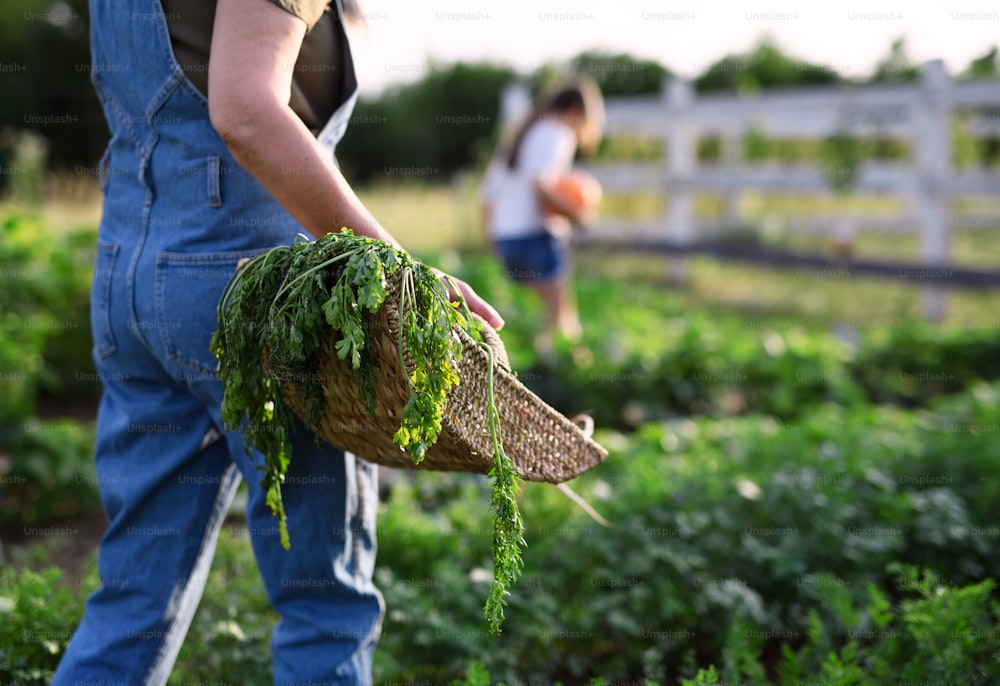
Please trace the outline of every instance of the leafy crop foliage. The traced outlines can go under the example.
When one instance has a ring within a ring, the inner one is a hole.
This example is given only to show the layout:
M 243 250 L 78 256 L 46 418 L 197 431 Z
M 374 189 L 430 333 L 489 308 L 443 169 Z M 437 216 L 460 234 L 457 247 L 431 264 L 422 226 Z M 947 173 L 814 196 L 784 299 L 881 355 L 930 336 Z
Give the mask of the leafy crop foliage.
M 0 424 L 21 420 L 34 414 L 42 398 L 64 403 L 72 399 L 95 400 L 99 394 L 99 384 L 95 383 L 90 357 L 91 339 L 88 312 L 90 273 L 93 263 L 95 236 L 90 232 L 80 232 L 55 243 L 38 240 L 44 231 L 32 214 L 11 212 L 0 221 L 0 359 Z
M 516 303 L 503 336 L 523 381 L 546 393 L 569 412 L 588 409 L 598 417 L 598 440 L 612 450 L 609 460 L 573 484 L 615 528 L 599 528 L 550 487 L 527 485 L 520 498 L 528 553 L 509 602 L 504 634 L 494 639 L 482 625 L 482 595 L 489 585 L 491 516 L 483 507 L 487 478 L 424 473 L 402 475 L 380 511 L 377 581 L 388 608 L 376 660 L 376 681 L 592 683 L 621 681 L 702 684 L 943 682 L 997 684 L 997 590 L 988 583 L 1000 568 L 998 541 L 1000 383 L 997 350 L 997 329 L 950 332 L 915 323 L 864 335 L 855 349 L 796 323 L 759 327 L 748 317 L 679 312 L 662 290 L 595 278 L 579 282 L 584 321 L 601 321 L 584 335 L 596 361 L 585 369 L 562 360 L 542 364 L 531 351 L 532 307 L 484 260 L 460 274 L 494 301 Z M 277 617 L 268 605 L 244 531 L 225 526 L 209 585 L 170 683 L 225 681 L 253 686 L 271 683 L 269 641 Z M 94 579 L 77 589 L 59 587 L 55 574 L 2 571 L 0 581 L 0 682 L 47 683 Z M 71 477 L 93 497 L 93 482 L 76 478 L 89 464 L 88 431 L 35 420 L 32 412 L 3 420 L 5 430 L 18 430 L 16 445 L 5 435 L 2 452 L 16 469 L 32 470 L 42 489 L 36 496 L 0 483 L 3 516 L 29 523 L 67 514 L 49 506 L 71 502 L 61 489 Z M 51 364 L 42 344 L 0 347 L 16 361 L 2 370 L 31 376 L 21 398 L 36 398 Z M 16 323 L 4 336 L 53 333 Z M 50 248 L 25 253 L 33 265 Z M 19 257 L 7 267 L 31 271 Z M 23 441 L 45 443 L 29 451 Z
M 801 685 L 804 679 L 823 679 L 818 683 L 854 686 L 876 683 L 934 683 L 993 684 L 1000 678 L 1000 606 L 994 601 L 994 582 L 989 580 L 957 589 L 931 572 L 903 565 L 892 565 L 893 581 L 902 597 L 894 603 L 884 592 L 871 583 L 865 587 L 865 595 L 850 594 L 836 578 L 824 576 L 819 608 L 808 612 L 807 642 L 798 651 L 784 644 L 774 678 L 769 680 L 759 667 L 761 641 L 747 641 L 747 637 L 761 634 L 740 623 L 733 623 L 727 635 L 727 653 L 718 672 L 714 665 L 683 684 L 691 686 L 726 683 Z
M 628 436 L 604 430 L 597 437 L 612 450 L 608 462 L 577 480 L 574 487 L 615 525 L 611 530 L 595 525 L 551 487 L 527 485 L 521 502 L 530 554 L 508 605 L 505 632 L 496 639 L 482 627 L 479 595 L 455 590 L 489 583 L 489 517 L 481 508 L 485 478 L 444 474 L 417 474 L 397 484 L 380 514 L 377 583 L 386 598 L 387 613 L 376 661 L 377 680 L 444 683 L 467 674 L 470 663 L 482 662 L 493 678 L 510 683 L 585 683 L 592 678 L 708 683 L 697 673 L 711 664 L 728 683 L 839 683 L 850 674 L 928 673 L 959 683 L 992 683 L 973 676 L 994 666 L 999 628 L 989 579 L 1000 566 L 1000 522 L 994 506 L 1000 496 L 1000 446 L 990 434 L 954 430 L 954 424 L 988 426 L 1000 412 L 1000 384 L 978 384 L 962 395 L 941 399 L 926 409 L 818 407 L 789 425 L 765 416 L 650 423 Z M 226 527 L 206 594 L 174 675 L 177 684 L 239 674 L 243 684 L 271 683 L 265 662 L 273 623 L 244 532 Z M 80 603 L 68 602 L 66 611 L 32 620 L 59 631 Z M 54 593 L 42 583 L 24 597 Z M 8 597 L 19 582 L 7 581 L 0 595 Z M 29 612 L 18 600 L 8 612 Z
M 31 571 L 16 572 L 9 567 L 0 569 L 0 681 L 28 686 L 43 686 L 50 683 L 60 657 L 65 650 L 82 613 L 83 598 L 81 593 L 59 583 L 62 571 L 53 567 L 39 574 Z
M 0 480 L 0 525 L 36 524 L 74 516 L 94 510 L 100 505 L 96 490 L 97 481 L 93 464 L 94 429 L 92 425 L 81 425 L 72 419 L 57 419 L 45 420 L 30 419 L 21 424 L 4 429 L 0 436 L 0 450 L 9 451 L 10 463 Z
M 444 506 L 422 507 L 425 498 L 416 484 L 398 489 L 380 521 L 380 581 L 390 611 L 383 632 L 381 656 L 394 678 L 406 679 L 457 674 L 469 660 L 482 659 L 494 677 L 506 680 L 577 683 L 593 676 L 632 680 L 660 670 L 674 679 L 695 677 L 694 666 L 714 663 L 721 669 L 741 632 L 749 632 L 741 649 L 756 664 L 774 665 L 784 645 L 795 652 L 812 641 L 822 655 L 801 670 L 815 679 L 828 652 L 846 649 L 846 630 L 866 630 L 863 621 L 834 632 L 826 647 L 810 638 L 810 614 L 821 613 L 832 588 L 863 609 L 870 601 L 869 585 L 879 588 L 896 612 L 904 609 L 910 587 L 897 581 L 899 563 L 929 570 L 951 590 L 982 582 L 1000 565 L 996 544 L 1000 523 L 992 504 L 1000 494 L 1000 453 L 993 436 L 954 429 L 954 425 L 989 427 L 1000 408 L 1000 386 L 977 385 L 966 395 L 937 402 L 931 409 L 910 411 L 892 408 L 820 406 L 789 425 L 768 417 L 686 420 L 645 426 L 629 437 L 607 432 L 597 437 L 612 450 L 607 464 L 580 478 L 575 485 L 615 526 L 610 531 L 595 525 L 549 489 L 528 488 L 522 501 L 529 551 L 500 649 L 491 648 L 471 628 L 476 606 L 460 594 L 449 594 L 462 570 L 484 564 L 488 552 L 474 537 L 484 524 L 461 503 L 477 491 L 471 483 Z M 996 626 L 996 620 L 972 614 L 964 619 L 971 627 Z M 933 661 L 937 645 L 917 645 L 922 660 Z M 901 666 L 916 655 L 904 651 L 887 664 Z M 971 652 L 954 660 L 972 667 Z M 399 657 L 413 649 L 420 659 Z
M 93 430 L 74 421 L 43 418 L 39 416 L 57 414 L 62 408 L 96 403 L 100 388 L 90 360 L 91 341 L 88 312 L 89 271 L 93 261 L 94 235 L 85 231 L 58 242 L 39 241 L 42 230 L 33 214 L 9 213 L 0 223 L 0 457 L 0 476 L 0 525 L 15 522 L 34 523 L 96 507 L 92 460 Z
M 951 331 L 922 322 L 900 321 L 887 330 L 865 330 L 856 344 L 846 344 L 828 332 L 811 330 L 795 321 L 766 320 L 750 315 L 721 317 L 698 311 L 682 311 L 663 290 L 636 288 L 634 283 L 605 278 L 580 278 L 577 285 L 582 319 L 594 325 L 585 327 L 583 341 L 593 353 L 593 363 L 581 369 L 566 349 L 550 359 L 536 357 L 531 346 L 539 316 L 504 280 L 503 271 L 491 260 L 469 261 L 462 276 L 480 292 L 493 294 L 500 303 L 511 300 L 505 311 L 526 310 L 524 315 L 509 318 L 504 332 L 513 367 L 521 371 L 523 383 L 569 417 L 582 411 L 592 415 L 599 426 L 631 430 L 647 421 L 689 416 L 764 413 L 789 422 L 822 402 L 857 408 L 870 403 L 891 403 L 911 407 L 923 406 L 939 395 L 960 392 L 978 379 L 1000 380 L 1000 329 L 992 326 Z
M 659 354 L 630 353 L 618 361 L 601 354 L 585 374 L 564 358 L 538 362 L 527 384 L 551 403 L 567 412 L 590 407 L 599 425 L 627 427 L 635 423 L 622 411 L 630 407 L 641 408 L 640 418 L 665 418 L 688 415 L 763 412 L 788 421 L 817 403 L 832 402 L 848 407 L 873 402 L 917 407 L 940 395 L 961 391 L 977 379 L 1000 379 L 1000 336 L 994 327 L 945 333 L 923 324 L 909 324 L 884 335 L 871 335 L 858 350 L 852 350 L 828 334 L 808 333 L 801 329 L 732 335 L 702 315 L 660 321 Z M 607 338 L 594 346 L 606 346 Z

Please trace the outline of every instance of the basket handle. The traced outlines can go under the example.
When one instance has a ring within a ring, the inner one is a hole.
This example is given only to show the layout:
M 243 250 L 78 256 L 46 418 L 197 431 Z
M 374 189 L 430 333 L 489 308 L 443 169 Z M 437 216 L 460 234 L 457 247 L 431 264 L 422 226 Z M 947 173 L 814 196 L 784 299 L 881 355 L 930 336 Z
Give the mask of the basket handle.
M 578 425 L 584 435 L 588 438 L 592 437 L 594 429 L 594 422 L 592 416 L 585 414 L 578 414 L 570 420 L 572 423 Z

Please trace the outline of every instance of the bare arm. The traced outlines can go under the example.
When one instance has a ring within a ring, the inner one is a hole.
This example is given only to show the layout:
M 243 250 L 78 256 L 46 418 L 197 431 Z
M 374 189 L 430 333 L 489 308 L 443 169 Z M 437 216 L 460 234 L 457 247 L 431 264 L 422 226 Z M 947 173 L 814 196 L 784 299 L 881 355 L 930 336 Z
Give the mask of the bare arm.
M 258 180 L 293 217 L 312 234 L 318 237 L 347 225 L 358 234 L 381 239 L 400 247 L 359 200 L 341 174 L 327 162 L 328 154 L 289 106 L 294 65 L 306 30 L 305 22 L 266 0 L 220 0 L 217 7 L 209 67 L 209 110 L 212 123 L 239 163 Z
M 584 227 L 591 218 L 590 213 L 578 213 L 573 207 L 568 204 L 552 189 L 552 185 L 539 179 L 534 182 L 535 189 L 540 201 L 553 207 L 562 215 L 568 218 L 575 227 Z
M 318 237 L 347 226 L 357 234 L 380 239 L 402 248 L 367 209 L 338 170 L 328 160 L 329 156 L 289 105 L 294 66 L 306 31 L 306 23 L 267 0 L 218 0 L 209 63 L 209 113 L 213 125 L 239 163 L 308 231 Z M 504 324 L 498 313 L 462 281 L 457 284 L 472 310 L 480 314 L 496 329 Z

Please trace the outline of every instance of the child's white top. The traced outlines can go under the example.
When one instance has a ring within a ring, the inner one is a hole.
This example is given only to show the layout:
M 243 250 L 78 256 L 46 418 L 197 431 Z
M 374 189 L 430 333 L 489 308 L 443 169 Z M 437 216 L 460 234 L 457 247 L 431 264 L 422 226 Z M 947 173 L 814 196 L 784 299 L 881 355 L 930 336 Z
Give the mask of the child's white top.
M 507 169 L 505 160 L 494 159 L 487 170 L 480 191 L 480 198 L 490 209 L 489 232 L 495 240 L 516 238 L 538 232 L 548 222 L 542 210 L 534 184 L 539 179 L 552 180 L 570 171 L 576 148 L 576 138 L 572 129 L 558 120 L 543 119 L 530 126 L 522 140 L 517 168 L 512 170 Z

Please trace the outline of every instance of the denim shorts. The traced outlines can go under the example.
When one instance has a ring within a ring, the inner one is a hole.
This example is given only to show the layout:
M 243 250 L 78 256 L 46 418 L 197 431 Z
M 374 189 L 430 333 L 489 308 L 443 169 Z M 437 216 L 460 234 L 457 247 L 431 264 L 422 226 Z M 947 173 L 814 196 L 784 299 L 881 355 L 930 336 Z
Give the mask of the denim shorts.
M 514 281 L 521 282 L 551 281 L 563 276 L 567 267 L 567 260 L 564 249 L 556 238 L 546 231 L 542 230 L 524 237 L 497 240 L 496 245 L 506 269 L 507 277 Z

